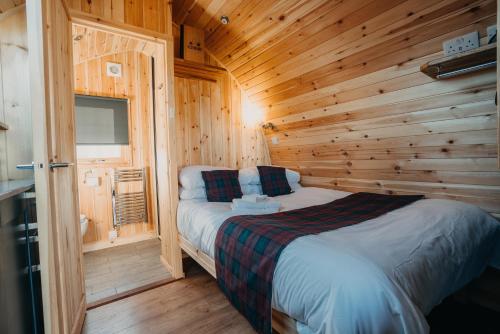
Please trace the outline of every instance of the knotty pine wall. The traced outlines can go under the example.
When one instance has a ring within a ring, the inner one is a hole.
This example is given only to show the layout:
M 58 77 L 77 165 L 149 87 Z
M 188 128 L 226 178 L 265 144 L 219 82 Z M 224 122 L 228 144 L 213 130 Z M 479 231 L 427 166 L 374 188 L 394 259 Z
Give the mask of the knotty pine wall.
M 124 24 L 164 34 L 168 32 L 170 22 L 168 22 L 170 7 L 169 2 L 164 0 L 67 0 L 70 9 L 94 16 L 111 22 Z
M 34 174 L 30 171 L 22 171 L 16 170 L 16 165 L 30 163 L 33 159 L 33 144 L 29 92 L 27 33 L 26 13 L 24 7 L 12 8 L 7 11 L 8 7 L 2 4 L 3 14 L 0 10 L 0 122 L 4 123 L 10 128 L 6 130 L 0 130 L 0 180 L 32 178 Z
M 270 160 L 265 139 L 257 123 L 245 116 L 245 112 L 252 113 L 245 106 L 241 90 L 236 82 L 228 78 L 229 89 L 224 89 L 221 83 L 194 77 L 190 78 L 175 76 L 177 142 L 178 146 L 177 155 L 179 169 L 188 165 L 199 164 L 237 168 L 241 168 L 263 164 L 269 164 Z
M 221 64 L 209 54 L 205 53 L 205 62 L 199 65 L 177 59 L 176 66 L 178 70 L 180 61 L 184 65 L 182 76 L 177 69 L 174 83 L 175 87 L 177 140 L 178 145 L 177 156 L 179 169 L 185 166 L 199 164 L 240 168 L 271 163 L 266 141 L 259 124 L 263 121 L 263 113 L 255 109 L 246 96 L 239 84 Z M 174 54 L 178 58 L 180 54 L 180 36 L 179 27 L 174 24 L 173 28 L 174 42 Z M 216 81 L 213 77 L 207 79 L 203 72 L 208 73 L 218 72 Z
M 138 223 L 124 225 L 120 228 L 119 237 L 134 239 L 149 236 L 154 236 L 155 230 L 152 208 L 155 204 L 153 199 L 154 189 L 152 175 L 153 154 L 151 145 L 153 138 L 152 124 L 151 75 L 151 58 L 139 51 L 127 51 L 86 60 L 74 65 L 75 92 L 81 94 L 125 98 L 129 98 L 130 114 L 130 151 L 123 153 L 130 161 L 123 163 L 104 163 L 84 161 L 79 161 L 78 168 L 78 178 L 80 211 L 89 218 L 89 228 L 84 238 L 84 244 L 108 241 L 108 232 L 113 229 L 113 220 L 111 188 L 114 168 L 145 168 L 147 177 L 148 213 L 148 224 Z M 122 78 L 115 78 L 106 76 L 106 62 L 114 62 L 122 64 Z M 75 43 L 85 45 L 92 44 L 97 34 L 92 31 L 87 31 L 84 38 Z M 85 182 L 86 175 L 100 178 L 101 182 L 97 187 L 88 186 Z
M 497 115 L 494 103 L 496 77 L 494 69 L 448 80 L 436 81 L 419 72 L 420 64 L 442 56 L 442 41 L 473 31 L 479 31 L 484 42 L 487 27 L 496 23 L 496 1 L 426 0 L 276 1 L 241 1 L 216 1 L 186 0 L 174 3 L 174 20 L 179 24 L 192 24 L 205 31 L 207 48 L 235 77 L 251 101 L 265 111 L 265 120 L 277 125 L 277 131 L 268 131 L 266 135 L 273 163 L 301 171 L 304 185 L 325 187 L 351 191 L 367 191 L 389 193 L 423 193 L 430 197 L 449 198 L 476 204 L 493 213 L 500 214 L 500 170 L 497 165 Z M 221 11 L 230 16 L 231 23 L 225 27 L 216 21 Z M 276 146 L 270 142 L 274 135 L 280 140 Z

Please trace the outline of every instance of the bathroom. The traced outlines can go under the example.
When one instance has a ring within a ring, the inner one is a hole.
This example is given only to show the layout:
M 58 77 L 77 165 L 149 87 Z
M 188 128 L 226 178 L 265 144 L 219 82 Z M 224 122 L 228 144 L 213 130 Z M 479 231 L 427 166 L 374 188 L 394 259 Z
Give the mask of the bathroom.
M 147 285 L 168 280 L 170 276 L 160 261 L 160 245 L 157 212 L 154 144 L 153 87 L 151 48 L 147 42 L 83 25 L 73 24 L 73 50 L 78 188 L 81 230 L 82 230 L 87 304 L 91 307 L 122 296 L 131 290 Z

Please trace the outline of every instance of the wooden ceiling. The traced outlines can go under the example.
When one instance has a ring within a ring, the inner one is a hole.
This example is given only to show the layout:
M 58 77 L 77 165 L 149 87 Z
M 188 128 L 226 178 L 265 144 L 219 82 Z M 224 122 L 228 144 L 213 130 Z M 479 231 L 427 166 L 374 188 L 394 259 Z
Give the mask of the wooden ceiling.
M 0 14 L 5 12 L 8 10 L 21 5 L 25 3 L 25 0 L 0 0 Z
M 156 44 L 141 40 L 116 34 L 105 32 L 91 28 L 73 24 L 73 59 L 75 65 L 79 64 L 91 59 L 124 52 L 133 51 L 137 51 L 151 56 L 156 49 Z
M 428 0 L 417 1 L 407 0 L 370 0 L 244 0 L 178 0 L 173 2 L 174 21 L 206 30 L 206 47 L 238 80 L 251 99 L 265 106 L 273 105 L 289 97 L 293 89 L 294 95 L 315 91 L 342 80 L 347 76 L 358 76 L 385 66 L 387 62 L 372 62 L 385 56 L 396 57 L 396 64 L 410 60 L 414 55 L 393 54 L 398 50 L 416 45 L 427 40 L 432 40 L 472 23 L 483 17 L 494 15 L 495 1 L 446 0 L 442 1 Z M 230 17 L 230 23 L 225 26 L 218 21 L 221 14 Z M 435 27 L 424 34 L 419 33 L 422 27 Z M 468 16 L 470 20 L 459 20 L 459 16 Z M 421 50 L 416 49 L 416 55 L 422 55 Z M 387 47 L 379 48 L 385 42 Z
M 495 70 L 489 70 L 438 82 L 420 72 L 420 65 L 442 56 L 443 41 L 477 30 L 484 44 L 487 27 L 496 23 L 496 0 L 174 0 L 174 21 L 205 29 L 207 50 L 234 75 L 252 102 L 265 111 L 265 121 L 273 123 L 277 128 L 266 132 L 272 163 L 302 171 L 304 184 L 331 187 L 342 190 L 393 193 L 423 193 L 430 197 L 452 198 L 477 204 L 490 212 L 500 215 L 500 172 L 497 165 L 497 119 L 494 101 L 496 85 Z M 224 26 L 219 21 L 220 15 L 228 15 L 230 23 Z

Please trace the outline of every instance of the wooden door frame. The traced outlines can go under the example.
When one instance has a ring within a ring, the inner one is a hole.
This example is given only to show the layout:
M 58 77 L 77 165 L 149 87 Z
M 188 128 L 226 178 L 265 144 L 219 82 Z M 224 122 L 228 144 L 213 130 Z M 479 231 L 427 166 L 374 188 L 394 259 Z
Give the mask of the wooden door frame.
M 158 208 L 158 216 L 160 229 L 161 247 L 161 261 L 175 279 L 184 277 L 182 266 L 182 255 L 177 236 L 176 215 L 178 200 L 178 177 L 177 173 L 175 112 L 174 85 L 174 43 L 171 26 L 167 30 L 167 35 L 125 24 L 120 24 L 102 19 L 70 9 L 72 23 L 107 32 L 138 39 L 153 43 L 157 46 L 152 55 L 155 63 L 154 69 L 155 81 L 155 109 L 154 113 L 155 123 L 155 137 L 156 161 L 153 170 L 156 174 L 156 195 L 160 204 Z M 169 205 L 161 205 L 165 202 Z
M 65 0 L 60 0 L 70 23 L 81 23 L 98 29 L 147 40 L 155 43 L 159 46 L 154 53 L 155 63 L 155 76 L 157 84 L 155 88 L 156 148 L 158 159 L 156 164 L 158 189 L 157 194 L 160 203 L 166 203 L 158 208 L 161 231 L 161 259 L 174 278 L 183 277 L 181 251 L 177 241 L 176 212 L 178 200 L 178 182 L 175 143 L 175 122 L 173 74 L 173 40 L 171 26 L 167 35 L 156 33 L 126 25 L 109 22 L 71 10 L 67 6 Z M 42 293 L 45 329 L 47 333 L 79 333 L 85 317 L 85 297 L 78 309 L 78 318 L 70 325 L 65 317 L 65 294 L 71 293 L 60 286 L 58 243 L 57 227 L 51 225 L 54 212 L 57 208 L 50 191 L 51 187 L 50 175 L 47 166 L 47 152 L 45 146 L 34 145 L 34 160 L 44 164 L 43 168 L 35 166 L 37 170 L 35 177 L 39 223 L 39 244 L 42 269 Z M 47 136 L 51 126 L 45 122 L 45 110 L 38 110 L 45 107 L 50 100 L 45 79 L 48 69 L 46 55 L 48 44 L 43 31 L 32 27 L 46 26 L 47 22 L 42 22 L 46 11 L 44 1 L 35 1 L 27 6 L 27 17 L 32 23 L 28 28 L 28 41 L 31 46 L 29 55 L 32 66 L 31 71 L 30 89 L 32 98 L 32 110 L 37 108 L 33 118 L 33 123 L 38 125 L 33 129 L 35 137 L 40 144 Z M 83 242 L 80 237 L 80 244 L 74 245 L 81 250 Z M 73 76 L 72 72 L 67 75 Z
M 34 143 L 33 147 L 35 176 L 39 246 L 44 327 L 46 333 L 79 333 L 85 317 L 85 287 L 82 274 L 80 283 L 83 291 L 77 309 L 75 319 L 69 319 L 67 307 L 68 297 L 73 291 L 68 291 L 62 281 L 66 279 L 61 258 L 61 244 L 69 240 L 61 240 L 60 232 L 63 227 L 59 225 L 55 217 L 58 209 L 58 204 L 54 196 L 54 180 L 48 167 L 49 155 L 47 144 L 53 125 L 47 115 L 54 112 L 52 102 L 51 90 L 58 85 L 59 77 L 54 78 L 53 68 L 49 65 L 49 55 L 48 48 L 56 43 L 51 35 L 46 32 L 50 30 L 52 22 L 45 22 L 47 16 L 56 15 L 46 1 L 35 1 L 26 3 L 27 31 L 29 51 L 28 55 L 30 67 L 30 94 L 31 106 L 33 128 Z M 60 5 L 68 21 L 67 34 L 71 37 L 71 16 L 64 0 L 60 0 Z M 75 232 L 80 230 L 75 216 Z M 69 82 L 73 83 L 72 71 L 69 75 Z M 78 250 L 82 254 L 81 244 L 77 244 Z M 79 263 L 81 274 L 84 266 Z M 54 21 L 58 17 L 51 17 Z M 47 27 L 42 30 L 38 27 Z

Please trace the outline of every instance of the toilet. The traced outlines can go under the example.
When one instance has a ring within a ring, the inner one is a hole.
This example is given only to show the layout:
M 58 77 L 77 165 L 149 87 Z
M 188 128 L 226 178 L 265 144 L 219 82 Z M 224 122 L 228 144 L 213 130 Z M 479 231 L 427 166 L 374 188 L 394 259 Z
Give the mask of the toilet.
M 88 218 L 83 214 L 81 214 L 80 217 L 80 221 L 81 233 L 82 237 L 86 234 L 88 227 Z

